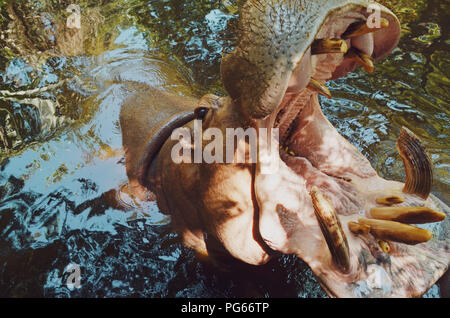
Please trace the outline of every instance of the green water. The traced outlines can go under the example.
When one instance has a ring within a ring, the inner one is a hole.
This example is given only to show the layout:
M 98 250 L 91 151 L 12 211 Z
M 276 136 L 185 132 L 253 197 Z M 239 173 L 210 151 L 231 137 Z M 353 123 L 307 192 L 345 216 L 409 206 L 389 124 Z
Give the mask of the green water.
M 140 82 L 183 94 L 198 96 L 208 93 L 225 94 L 218 75 L 222 52 L 232 49 L 234 26 L 241 1 L 108 1 L 78 1 L 81 11 L 80 29 L 63 28 L 71 14 L 65 10 L 72 1 L 0 1 L 0 8 L 0 150 L 0 296 L 91 297 L 137 296 L 154 297 L 242 297 L 246 296 L 289 297 L 321 297 L 325 296 L 308 268 L 294 257 L 284 256 L 258 268 L 244 268 L 238 273 L 222 273 L 196 260 L 192 252 L 181 245 L 178 236 L 172 232 L 169 219 L 160 213 L 153 202 L 139 208 L 120 190 L 127 182 L 121 143 L 119 119 L 120 106 L 126 95 L 122 88 L 125 82 Z M 394 146 L 401 127 L 406 126 L 422 138 L 435 163 L 435 181 L 432 193 L 450 203 L 449 99 L 450 73 L 448 1 L 394 1 L 387 3 L 402 20 L 403 35 L 399 47 L 386 59 L 376 65 L 376 71 L 370 75 L 360 70 L 330 84 L 334 99 L 322 101 L 324 111 L 339 131 L 363 152 L 384 178 L 404 180 L 404 169 Z M 80 264 L 82 288 L 71 290 L 65 285 L 68 275 L 65 270 L 69 264 Z M 426 295 L 434 297 L 439 294 L 435 287 Z

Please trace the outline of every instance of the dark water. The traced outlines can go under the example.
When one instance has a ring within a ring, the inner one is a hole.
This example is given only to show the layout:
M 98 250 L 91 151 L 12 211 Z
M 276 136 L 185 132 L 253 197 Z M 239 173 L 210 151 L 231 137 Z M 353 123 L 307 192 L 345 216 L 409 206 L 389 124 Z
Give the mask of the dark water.
M 191 251 L 181 245 L 178 236 L 171 230 L 169 218 L 160 213 L 153 202 L 140 207 L 129 198 L 123 188 L 127 182 L 122 150 L 119 111 L 127 92 L 122 89 L 126 82 L 140 82 L 183 94 L 198 96 L 207 93 L 224 94 L 219 75 L 220 55 L 233 46 L 233 31 L 240 2 L 227 1 L 77 1 L 81 8 L 80 30 L 63 28 L 71 13 L 65 11 L 71 1 L 0 1 L 0 296 L 91 297 L 137 296 L 142 297 L 238 297 L 249 296 L 282 297 L 321 297 L 325 296 L 308 268 L 294 257 L 285 256 L 259 268 L 247 267 L 233 273 L 221 272 L 197 260 Z M 449 101 L 450 73 L 448 3 L 443 1 L 397 1 L 390 7 L 402 18 L 403 36 L 399 47 L 369 75 L 360 70 L 329 85 L 335 99 L 321 101 L 326 114 L 339 130 L 367 156 L 383 177 L 403 181 L 404 171 L 394 145 L 402 125 L 410 128 L 424 140 L 435 164 L 434 193 L 448 203 L 450 199 Z M 65 285 L 69 275 L 66 270 L 70 264 L 79 264 L 81 272 L 81 289 Z M 436 297 L 439 291 L 435 286 L 426 296 Z

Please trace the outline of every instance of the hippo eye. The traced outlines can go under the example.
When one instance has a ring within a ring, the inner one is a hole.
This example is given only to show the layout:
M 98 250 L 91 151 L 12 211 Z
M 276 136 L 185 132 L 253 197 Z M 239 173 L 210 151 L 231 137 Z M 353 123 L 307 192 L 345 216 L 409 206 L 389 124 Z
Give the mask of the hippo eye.
M 391 247 L 389 243 L 385 241 L 379 240 L 378 239 L 378 243 L 381 248 L 385 253 L 389 254 L 391 250 Z

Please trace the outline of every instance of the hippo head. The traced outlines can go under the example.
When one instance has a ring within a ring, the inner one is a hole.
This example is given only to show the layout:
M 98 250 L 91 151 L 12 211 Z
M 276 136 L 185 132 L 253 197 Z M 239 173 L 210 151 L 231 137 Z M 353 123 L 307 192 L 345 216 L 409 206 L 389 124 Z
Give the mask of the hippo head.
M 447 270 L 450 256 L 446 222 L 439 223 L 449 212 L 449 208 L 430 193 L 433 174 L 430 159 L 419 139 L 409 129 L 403 129 L 397 145 L 405 166 L 407 178 L 405 183 L 389 181 L 378 176 L 366 158 L 337 132 L 321 111 L 318 94 L 332 98 L 324 83 L 343 76 L 359 66 L 373 72 L 373 62 L 382 58 L 395 48 L 400 38 L 400 23 L 389 9 L 370 1 L 356 0 L 250 0 L 242 8 L 236 48 L 223 59 L 221 69 L 224 86 L 232 99 L 233 109 L 256 128 L 279 128 L 280 150 L 276 152 L 280 160 L 280 169 L 274 174 L 263 174 L 257 162 L 253 180 L 254 201 L 258 208 L 257 223 L 261 239 L 270 249 L 287 254 L 296 254 L 307 263 L 330 296 L 345 297 L 413 297 L 423 295 Z

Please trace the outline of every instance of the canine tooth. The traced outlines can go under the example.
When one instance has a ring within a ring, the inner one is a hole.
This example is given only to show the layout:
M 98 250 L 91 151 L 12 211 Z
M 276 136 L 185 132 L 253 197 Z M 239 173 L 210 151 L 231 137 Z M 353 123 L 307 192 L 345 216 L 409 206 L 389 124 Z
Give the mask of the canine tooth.
M 438 222 L 442 221 L 446 218 L 446 214 L 424 207 L 382 207 L 371 209 L 370 213 L 373 218 L 381 220 L 387 220 L 410 224 L 421 224 Z
M 326 199 L 318 188 L 314 186 L 310 193 L 316 216 L 318 220 L 320 227 L 331 253 L 334 263 L 344 272 L 348 272 L 350 269 L 350 252 L 347 239 L 337 214 L 331 203 Z
M 404 164 L 406 175 L 405 185 L 403 192 L 417 195 L 424 199 L 427 199 L 431 191 L 433 179 L 433 167 L 432 162 L 423 145 L 419 138 L 407 128 L 403 127 L 399 138 L 397 142 L 397 148 Z
M 325 85 L 318 81 L 312 78 L 311 78 L 307 88 L 312 90 L 328 98 L 329 99 L 331 99 L 331 94 L 329 90 Z
M 348 224 L 349 230 L 353 233 L 357 235 L 367 234 L 370 233 L 370 226 L 362 224 L 360 224 L 356 222 L 349 222 Z
M 311 47 L 311 54 L 315 55 L 319 54 L 336 53 L 344 53 L 344 54 L 348 51 L 348 47 L 346 41 L 342 39 L 339 39 L 335 38 L 333 39 L 316 39 L 313 43 Z
M 356 62 L 369 72 L 372 73 L 375 69 L 372 57 L 365 53 L 359 50 L 354 47 L 352 47 L 345 56 L 347 58 Z
M 430 240 L 433 236 L 432 232 L 427 230 L 397 222 L 392 221 L 369 219 L 359 219 L 359 223 L 370 226 L 370 233 L 378 239 L 388 241 L 392 241 L 406 244 L 413 245 L 426 242 Z
M 347 39 L 352 38 L 380 30 L 389 26 L 389 22 L 386 18 L 381 18 L 380 21 L 380 27 L 370 28 L 367 22 L 368 21 L 362 21 L 351 24 L 347 30 L 346 30 L 342 36 L 343 39 Z
M 398 196 L 384 196 L 386 197 L 381 197 L 376 199 L 376 203 L 378 204 L 387 205 L 392 206 L 390 205 L 402 203 L 404 202 L 402 198 Z

